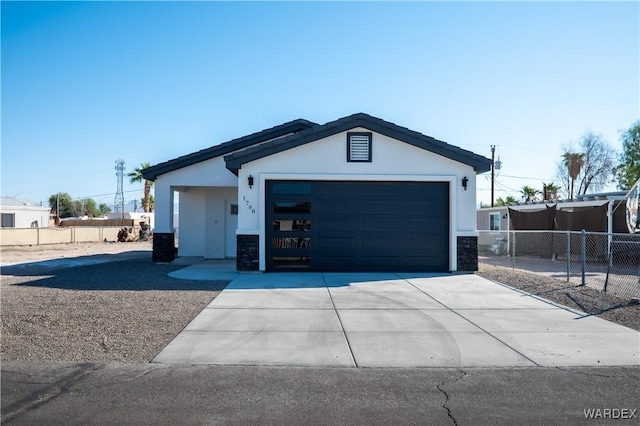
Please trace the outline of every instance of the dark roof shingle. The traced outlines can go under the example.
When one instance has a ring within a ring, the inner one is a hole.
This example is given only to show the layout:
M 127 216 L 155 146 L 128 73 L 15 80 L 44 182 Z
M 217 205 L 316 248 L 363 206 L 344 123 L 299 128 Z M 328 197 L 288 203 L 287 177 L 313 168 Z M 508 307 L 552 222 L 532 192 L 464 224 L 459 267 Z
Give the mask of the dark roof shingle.
M 236 175 L 243 164 L 252 161 L 343 132 L 358 127 L 363 127 L 391 138 L 405 142 L 442 156 L 470 166 L 478 173 L 489 171 L 491 167 L 491 160 L 482 156 L 401 126 L 363 113 L 358 113 L 321 125 L 317 125 L 280 139 L 257 144 L 224 157 L 226 163 L 226 167 Z
M 302 119 L 292 121 L 239 138 L 208 148 L 192 153 L 155 165 L 143 170 L 143 178 L 149 180 L 153 181 L 160 175 L 204 161 L 258 144 L 272 139 L 277 138 L 293 133 L 299 132 L 317 125 L 318 124 Z

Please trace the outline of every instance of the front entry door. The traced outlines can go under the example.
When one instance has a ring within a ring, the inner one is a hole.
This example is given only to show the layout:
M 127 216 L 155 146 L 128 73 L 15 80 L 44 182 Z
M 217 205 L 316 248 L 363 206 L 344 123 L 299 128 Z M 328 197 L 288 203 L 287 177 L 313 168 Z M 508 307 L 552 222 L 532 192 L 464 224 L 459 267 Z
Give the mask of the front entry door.
M 238 205 L 237 201 L 226 201 L 225 234 L 225 258 L 236 258 L 237 255 L 236 250 L 236 232 L 238 225 Z

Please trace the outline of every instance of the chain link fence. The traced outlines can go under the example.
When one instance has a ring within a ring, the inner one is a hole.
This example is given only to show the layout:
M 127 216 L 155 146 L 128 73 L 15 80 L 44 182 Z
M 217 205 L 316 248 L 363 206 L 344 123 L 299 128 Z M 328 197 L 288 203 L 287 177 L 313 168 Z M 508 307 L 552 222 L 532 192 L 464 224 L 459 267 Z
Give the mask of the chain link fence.
M 508 267 L 527 271 L 565 281 L 576 286 L 588 286 L 628 300 L 640 298 L 640 234 L 615 234 L 579 231 L 514 231 L 504 232 L 480 231 L 478 242 L 479 262 L 497 266 Z

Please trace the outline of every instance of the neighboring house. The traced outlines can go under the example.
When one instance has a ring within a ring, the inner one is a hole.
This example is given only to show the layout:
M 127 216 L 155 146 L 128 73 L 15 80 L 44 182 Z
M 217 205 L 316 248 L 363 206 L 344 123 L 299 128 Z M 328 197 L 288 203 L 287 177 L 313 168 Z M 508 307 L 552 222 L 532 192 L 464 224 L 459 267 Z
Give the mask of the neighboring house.
M 24 199 L 5 197 L 1 197 L 0 202 L 1 228 L 29 228 L 48 227 L 50 219 L 50 209 L 34 203 L 31 201 Z
M 179 191 L 180 215 L 179 256 L 199 256 L 210 259 L 236 258 L 237 270 L 385 271 L 471 271 L 477 269 L 477 237 L 475 211 L 476 174 L 490 170 L 490 159 L 378 118 L 360 113 L 321 125 L 300 119 L 153 166 L 143 171 L 144 178 L 155 181 L 155 219 L 153 256 L 156 261 L 174 260 L 174 193 Z
M 578 195 L 575 201 L 548 201 L 509 206 L 491 207 L 477 209 L 477 231 L 490 231 L 480 233 L 478 242 L 480 246 L 491 246 L 496 247 L 503 241 L 507 241 L 509 230 L 583 230 L 593 232 L 627 233 L 626 218 L 626 192 L 611 192 L 605 193 Z M 550 215 L 544 214 L 554 207 L 557 215 Z M 524 213 L 517 218 L 511 217 L 515 212 Z

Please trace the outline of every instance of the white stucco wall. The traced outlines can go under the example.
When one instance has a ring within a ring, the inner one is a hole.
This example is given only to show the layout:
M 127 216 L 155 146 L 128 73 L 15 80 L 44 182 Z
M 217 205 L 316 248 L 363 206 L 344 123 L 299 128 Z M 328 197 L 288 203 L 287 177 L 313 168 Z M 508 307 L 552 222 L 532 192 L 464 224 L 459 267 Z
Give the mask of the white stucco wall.
M 451 269 L 456 270 L 456 236 L 476 236 L 476 174 L 472 167 L 460 163 L 374 132 L 372 143 L 372 162 L 363 163 L 347 162 L 346 155 L 346 131 L 333 136 L 257 160 L 243 165 L 239 172 L 238 180 L 239 208 L 239 234 L 259 234 L 261 243 L 260 257 L 260 269 L 265 270 L 264 246 L 265 236 L 264 211 L 264 184 L 266 180 L 275 179 L 312 180 L 344 180 L 431 181 L 450 182 L 450 249 Z M 254 177 L 254 186 L 250 189 L 247 183 L 247 178 L 250 174 Z M 461 182 L 464 177 L 468 178 L 467 190 L 463 190 Z M 348 131 L 368 131 L 367 129 L 357 128 Z
M 164 174 L 160 177 L 170 179 L 171 183 L 174 187 L 179 186 L 217 186 L 221 187 L 237 185 L 237 177 L 231 172 L 227 168 L 223 157 L 218 157 L 208 160 L 183 168 Z
M 153 229 L 153 233 L 172 233 L 175 226 L 173 218 L 174 208 L 174 191 L 172 190 L 170 178 L 165 175 L 161 175 L 156 180 L 153 187 L 154 195 L 154 201 L 155 223 Z
M 163 174 L 157 177 L 154 186 L 154 195 L 156 215 L 156 223 L 154 232 L 172 232 L 177 224 L 173 223 L 172 207 L 173 201 L 173 191 L 178 191 L 181 195 L 180 203 L 182 204 L 182 193 L 190 187 L 233 187 L 237 186 L 237 177 L 227 169 L 223 157 L 217 157 L 187 167 Z M 184 231 L 180 232 L 184 235 Z
M 180 213 L 179 217 L 180 237 L 178 248 L 178 256 L 203 256 L 205 248 L 205 216 L 206 194 L 206 188 L 189 187 L 186 191 L 180 191 Z

